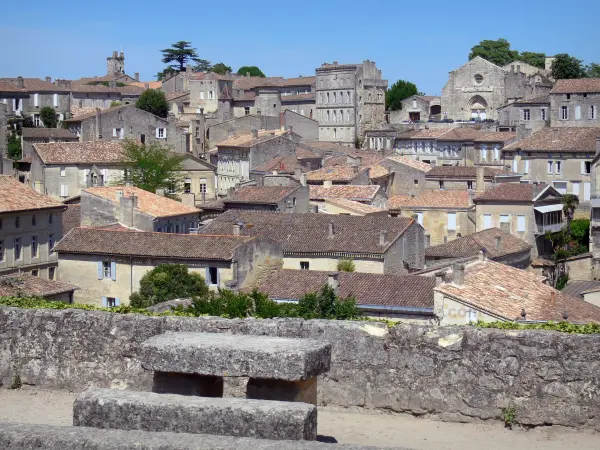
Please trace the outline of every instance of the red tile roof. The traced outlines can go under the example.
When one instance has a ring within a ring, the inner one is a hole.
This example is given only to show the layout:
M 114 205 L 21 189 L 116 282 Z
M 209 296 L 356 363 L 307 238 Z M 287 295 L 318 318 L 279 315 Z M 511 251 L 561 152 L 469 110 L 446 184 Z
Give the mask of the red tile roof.
M 351 181 L 360 174 L 369 170 L 369 167 L 361 166 L 343 165 L 338 165 L 336 166 L 324 167 L 320 169 L 308 172 L 306 175 L 306 181 L 336 181 L 349 182 Z
M 585 78 L 581 79 L 558 79 L 549 94 L 587 93 L 600 93 L 600 78 Z
M 409 208 L 431 208 L 454 209 L 466 209 L 470 208 L 472 204 L 469 192 L 465 190 L 424 190 L 416 196 L 406 199 L 402 196 L 392 197 L 389 201 L 388 206 L 390 210 L 394 209 Z
M 28 91 L 33 93 L 38 92 L 55 92 L 59 93 L 62 92 L 66 93 L 69 92 L 69 89 L 62 87 L 60 87 L 55 84 L 36 78 L 23 78 L 23 82 L 25 91 Z M 18 82 L 18 78 L 0 78 L 0 82 L 7 82 L 12 84 L 16 87 Z
M 219 147 L 233 147 L 248 148 L 276 137 L 283 136 L 290 134 L 290 130 L 280 130 L 264 131 L 258 131 L 258 136 L 256 139 L 252 133 L 237 135 L 229 138 L 216 144 Z
M 468 166 L 436 166 L 426 173 L 426 179 L 441 180 L 449 180 L 454 179 L 471 180 L 475 181 L 478 167 Z M 494 169 L 486 167 L 484 169 L 484 179 L 487 181 L 492 181 L 496 176 L 509 175 L 517 175 L 510 172 L 503 171 L 499 169 Z
M 70 132 L 69 130 L 61 128 L 27 128 L 23 127 L 22 130 L 22 135 L 24 139 L 33 138 L 53 138 L 60 139 L 79 140 L 78 136 Z
M 595 153 L 596 147 L 596 140 L 600 135 L 600 128 L 596 127 L 562 127 L 560 128 L 544 128 L 528 137 L 504 147 L 503 151 L 522 151 L 535 152 L 539 151 L 544 152 L 554 151 L 567 153 Z
M 388 156 L 386 159 L 399 163 L 418 170 L 423 172 L 427 172 L 431 170 L 431 165 L 411 158 L 400 156 Z
M 473 202 L 486 201 L 531 202 L 545 189 L 548 185 L 542 183 L 538 184 L 528 183 L 500 183 L 475 197 Z
M 328 198 L 324 199 L 324 204 L 330 204 L 358 214 L 364 215 L 376 213 L 382 213 L 386 211 L 382 209 L 368 204 L 367 204 L 345 198 Z
M 0 213 L 27 211 L 42 209 L 55 208 L 65 209 L 64 205 L 60 202 L 46 195 L 40 193 L 22 183 L 12 176 L 4 175 L 0 175 Z
M 71 142 L 37 143 L 32 145 L 44 164 L 75 164 L 79 163 L 88 164 L 123 164 L 127 163 L 123 147 L 122 142 L 108 141 L 88 141 L 84 142 Z
M 223 199 L 225 205 L 233 203 L 269 204 L 277 204 L 298 189 L 299 189 L 299 186 L 286 187 L 282 186 L 268 186 L 264 187 L 247 187 L 236 189 L 232 196 Z
M 482 133 L 473 141 L 479 143 L 485 143 L 489 142 L 491 143 L 500 142 L 504 143 L 516 138 L 516 133 L 512 132 L 485 132 L 487 133 Z
M 62 236 L 66 235 L 71 229 L 81 226 L 81 204 L 67 204 L 65 210 L 62 215 Z
M 25 274 L 9 274 L 11 275 L 0 276 L 0 296 L 14 296 L 25 297 L 29 296 L 42 297 L 48 297 L 56 295 L 76 291 L 79 287 L 63 282 L 45 279 Z
M 335 185 L 328 187 L 310 185 L 310 200 L 322 200 L 328 198 L 342 198 L 350 200 L 365 202 L 371 202 L 382 188 L 378 185 Z

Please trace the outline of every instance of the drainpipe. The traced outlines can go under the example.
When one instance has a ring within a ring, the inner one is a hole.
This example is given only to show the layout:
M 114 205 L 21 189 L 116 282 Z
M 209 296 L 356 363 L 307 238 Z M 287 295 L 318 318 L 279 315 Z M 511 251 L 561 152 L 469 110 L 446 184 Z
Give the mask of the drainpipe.
M 130 297 L 133 293 L 133 258 L 131 255 L 130 260 Z

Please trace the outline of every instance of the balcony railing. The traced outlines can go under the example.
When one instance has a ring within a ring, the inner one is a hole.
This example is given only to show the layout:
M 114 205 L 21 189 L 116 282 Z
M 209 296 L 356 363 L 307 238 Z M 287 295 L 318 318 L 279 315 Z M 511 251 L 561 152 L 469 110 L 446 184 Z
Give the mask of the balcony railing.
M 566 225 L 564 222 L 563 223 L 549 224 L 541 225 L 543 224 L 536 224 L 537 230 L 538 233 L 543 234 L 547 232 L 556 232 L 562 230 Z

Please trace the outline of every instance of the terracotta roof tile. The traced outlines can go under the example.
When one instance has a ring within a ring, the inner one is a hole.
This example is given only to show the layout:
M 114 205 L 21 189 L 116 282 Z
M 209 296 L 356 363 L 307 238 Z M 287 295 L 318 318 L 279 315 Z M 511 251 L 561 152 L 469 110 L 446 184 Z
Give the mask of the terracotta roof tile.
M 413 197 L 409 195 L 394 195 L 389 198 L 387 203 L 388 207 L 388 209 L 392 210 L 399 209 L 403 206 L 407 205 L 411 200 Z
M 56 208 L 65 209 L 64 205 L 60 202 L 50 197 L 40 193 L 22 183 L 15 178 L 7 175 L 0 175 L 0 213 L 35 210 L 39 209 Z
M 330 204 L 343 208 L 359 214 L 365 214 L 381 213 L 386 210 L 367 204 L 345 198 L 325 198 L 323 203 Z
M 329 198 L 343 198 L 349 200 L 364 202 L 371 202 L 382 188 L 378 185 L 334 185 L 329 187 L 310 185 L 310 200 L 321 200 Z
M 575 298 L 582 299 L 583 294 L 586 293 L 597 292 L 600 288 L 600 281 L 584 281 L 574 280 L 569 282 L 565 288 L 561 290 L 561 293 L 568 295 Z
M 538 196 L 548 185 L 542 183 L 538 184 L 528 183 L 501 183 L 476 196 L 473 202 L 485 201 L 532 202 L 534 198 Z
M 600 78 L 585 78 L 581 79 L 558 79 L 549 94 L 587 93 L 600 93 Z
M 307 149 L 298 146 L 295 151 L 296 153 L 296 157 L 299 159 L 316 159 L 321 157 Z
M 519 150 L 531 152 L 539 151 L 543 152 L 556 151 L 566 153 L 568 152 L 573 153 L 579 152 L 588 153 L 595 153 L 596 145 L 596 138 L 600 136 L 600 128 L 596 127 L 582 128 L 584 127 L 564 127 L 560 128 L 544 128 L 528 137 L 504 147 L 503 151 L 515 151 Z
M 550 102 L 550 96 L 548 95 L 543 95 L 541 96 L 540 96 L 528 99 L 524 99 L 514 102 L 513 105 L 518 105 L 549 104 Z
M 246 187 L 235 190 L 232 196 L 223 199 L 225 205 L 232 203 L 274 204 L 276 204 L 295 191 L 300 188 L 297 186 L 287 187 L 281 186 L 266 186 L 261 187 Z
M 338 273 L 339 295 L 343 298 L 354 296 L 358 305 L 365 305 L 388 306 L 433 309 L 433 289 L 435 285 L 435 278 L 410 275 L 402 276 L 353 272 L 329 272 L 323 271 L 282 269 L 271 274 L 257 287 L 262 292 L 267 294 L 273 299 L 297 300 L 307 293 L 320 291 L 327 283 L 329 274 Z
M 235 101 L 254 101 L 256 97 L 256 93 L 254 92 L 245 92 L 244 94 L 236 96 L 232 99 Z
M 401 208 L 448 208 L 467 209 L 472 205 L 469 192 L 465 190 L 424 190 L 416 196 L 408 199 L 400 198 L 396 199 L 397 196 L 391 198 L 388 205 L 390 209 Z
M 81 226 L 81 204 L 70 204 L 66 205 L 66 209 L 62 215 L 62 236 L 66 235 L 71 229 Z
M 44 164 L 75 164 L 79 163 L 88 164 L 126 164 L 126 160 L 124 150 L 121 142 L 107 141 L 88 141 L 84 142 L 37 143 L 32 145 Z
M 362 173 L 370 169 L 367 167 L 363 166 L 341 165 L 336 166 L 324 167 L 323 168 L 306 173 L 306 181 L 336 181 L 349 182 Z
M 316 96 L 316 93 L 312 92 L 313 93 L 308 93 L 293 95 L 289 95 L 281 96 L 281 103 L 283 104 L 287 102 L 296 101 L 310 101 L 310 100 L 314 101 Z
M 57 85 L 38 78 L 23 78 L 23 82 L 25 91 L 33 92 L 55 92 L 59 93 L 62 92 L 66 93 L 69 92 L 69 89 L 62 87 L 57 86 Z M 7 82 L 17 86 L 18 78 L 0 78 L 0 82 Z
M 528 244 L 524 241 L 498 228 L 492 228 L 461 237 L 444 244 L 428 247 L 425 251 L 426 257 L 453 258 L 460 258 L 472 256 L 477 256 L 482 249 L 488 258 L 494 259 L 511 254 L 530 250 L 532 246 Z
M 426 179 L 442 180 L 449 179 L 453 179 L 476 180 L 477 167 L 469 166 L 436 166 L 426 173 Z M 503 171 L 499 169 L 494 169 L 486 167 L 484 169 L 484 177 L 486 181 L 493 181 L 495 176 L 510 175 L 513 173 Z
M 284 155 L 282 156 L 278 156 L 256 167 L 251 171 L 256 172 L 270 172 L 275 170 L 279 172 L 286 173 L 294 173 L 295 169 L 302 167 L 296 156 L 292 155 Z
M 388 169 L 378 164 L 376 164 L 369 167 L 369 178 L 373 179 L 386 177 L 386 176 L 390 175 L 390 173 Z
M 153 217 L 167 217 L 194 214 L 198 214 L 201 212 L 196 207 L 185 205 L 179 202 L 135 187 L 125 186 L 102 186 L 84 189 L 82 192 L 108 200 L 114 203 L 118 202 L 117 198 L 118 194 L 124 197 L 137 197 L 137 205 L 136 210 Z
M 560 321 L 563 317 L 563 312 L 568 312 L 568 321 L 581 323 L 594 322 L 600 322 L 600 308 L 590 303 L 565 295 L 542 282 L 538 275 L 488 260 L 476 263 L 465 268 L 464 285 L 458 286 L 449 283 L 440 285 L 436 290 L 474 307 L 506 320 L 520 320 L 522 309 L 526 311 L 526 320 L 539 321 Z
M 382 215 L 360 216 L 318 214 L 312 213 L 277 213 L 236 210 L 230 210 L 216 218 L 199 232 L 206 234 L 221 234 L 231 232 L 234 223 L 243 223 L 241 235 L 250 236 L 263 235 L 279 242 L 285 253 L 310 253 L 339 252 L 359 254 L 384 254 L 390 244 L 404 233 L 415 220 L 407 218 L 394 218 Z M 389 243 L 383 246 L 380 245 L 380 230 L 387 230 Z M 330 224 L 333 224 L 333 237 L 329 236 Z
M 400 163 L 423 172 L 427 172 L 431 170 L 431 165 L 411 158 L 400 156 L 388 156 L 386 159 L 399 163 Z
M 248 148 L 276 137 L 283 136 L 290 134 L 290 130 L 278 130 L 266 131 L 258 131 L 258 138 L 255 138 L 252 133 L 237 135 L 229 138 L 216 144 L 219 147 L 241 147 Z
M 24 139 L 33 138 L 51 138 L 64 139 L 79 140 L 78 136 L 70 132 L 69 130 L 61 128 L 43 128 L 39 127 L 37 128 L 22 128 L 22 135 Z
M 180 234 L 149 232 L 104 230 L 96 228 L 74 228 L 54 247 L 55 251 L 63 253 L 96 254 L 166 258 L 228 260 L 232 258 L 233 250 L 242 244 L 252 239 L 248 237 L 227 235 L 216 236 L 212 235 Z
M 0 92 L 19 93 L 27 94 L 29 92 L 24 88 L 19 88 L 13 83 L 0 79 Z
M 149 89 L 161 89 L 162 87 L 162 81 L 148 81 L 144 82 L 143 81 L 139 82 L 135 82 L 127 83 L 131 86 L 133 86 L 145 89 L 147 84 Z
M 489 142 L 493 143 L 496 142 L 500 142 L 504 143 L 516 138 L 516 133 L 512 132 L 489 132 L 485 133 L 481 133 L 473 142 L 484 143 Z
M 189 92 L 172 92 L 165 95 L 167 101 L 172 101 L 181 97 L 188 96 L 189 96 Z
M 45 279 L 25 274 L 12 274 L 10 275 L 0 276 L 0 296 L 27 296 L 46 297 L 76 291 L 79 287 L 63 282 Z

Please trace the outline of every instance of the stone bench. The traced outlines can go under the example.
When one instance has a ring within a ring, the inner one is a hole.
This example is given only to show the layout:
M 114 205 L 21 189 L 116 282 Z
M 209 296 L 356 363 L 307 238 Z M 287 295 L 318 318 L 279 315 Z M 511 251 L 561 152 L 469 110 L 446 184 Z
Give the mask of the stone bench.
M 223 395 L 223 377 L 249 377 L 247 388 L 247 398 L 287 401 L 298 401 L 316 404 L 317 396 L 317 376 L 329 370 L 331 358 L 331 345 L 314 340 L 216 333 L 171 332 L 149 338 L 142 344 L 141 355 L 143 369 L 154 371 L 153 392 L 220 397 Z
M 49 449 L 72 450 L 127 450 L 131 449 L 158 450 L 328 450 L 384 450 L 380 448 L 355 445 L 327 444 L 317 442 L 295 441 L 275 441 L 247 438 L 177 433 L 159 432 L 154 433 L 134 430 L 110 430 L 80 427 L 70 427 L 4 422 L 0 422 L 0 448 L 10 450 L 30 450 Z
M 73 409 L 73 425 L 77 426 L 98 428 L 206 434 L 258 438 L 276 440 L 315 440 L 317 436 L 317 407 L 311 404 L 231 398 L 212 398 L 107 389 L 91 389 L 76 397 Z

